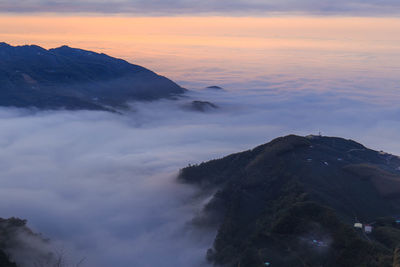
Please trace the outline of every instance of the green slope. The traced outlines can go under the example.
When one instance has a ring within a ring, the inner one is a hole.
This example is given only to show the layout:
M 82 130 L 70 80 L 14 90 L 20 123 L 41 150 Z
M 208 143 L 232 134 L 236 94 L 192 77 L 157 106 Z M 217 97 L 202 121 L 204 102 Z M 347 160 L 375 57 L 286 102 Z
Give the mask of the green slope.
M 291 135 L 273 140 L 269 143 L 241 153 L 182 169 L 179 178 L 183 182 L 198 184 L 205 190 L 218 189 L 211 202 L 205 207 L 203 217 L 215 217 L 207 221 L 217 221 L 219 229 L 213 248 L 208 251 L 208 259 L 219 265 L 234 266 L 265 266 L 265 262 L 269 262 L 272 266 L 391 266 L 393 262 L 393 251 L 400 240 L 396 234 L 399 230 L 392 219 L 377 221 L 377 218 L 400 214 L 400 204 L 399 200 L 400 186 L 399 157 L 371 150 L 353 141 L 339 138 L 314 136 L 304 137 Z M 376 221 L 374 231 L 368 235 L 352 227 L 357 220 L 363 223 Z

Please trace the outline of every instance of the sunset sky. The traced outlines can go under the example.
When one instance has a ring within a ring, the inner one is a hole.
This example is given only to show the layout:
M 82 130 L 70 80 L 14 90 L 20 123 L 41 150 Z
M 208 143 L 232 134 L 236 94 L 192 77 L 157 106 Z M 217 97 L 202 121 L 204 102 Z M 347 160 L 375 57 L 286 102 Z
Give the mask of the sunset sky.
M 66 45 L 102 52 L 145 66 L 178 82 L 184 86 L 198 88 L 213 84 L 225 85 L 238 89 L 245 87 L 257 88 L 288 79 L 281 76 L 287 76 L 291 79 L 306 78 L 322 81 L 339 78 L 350 80 L 356 78 L 362 82 L 365 78 L 379 76 L 393 83 L 400 66 L 400 2 L 393 0 L 355 0 L 347 1 L 286 0 L 282 1 L 238 0 L 223 1 L 208 0 L 202 1 L 184 0 L 21 0 L 2 0 L 0 6 L 0 40 L 14 45 L 35 44 L 48 48 Z M 366 72 L 369 76 L 358 79 Z
M 83 16 L 59 14 L 24 14 L 3 14 L 0 18 L 0 40 L 15 45 L 34 44 L 49 48 L 65 45 L 102 52 L 145 66 L 176 81 L 184 86 L 198 88 L 216 84 L 238 89 L 246 87 L 257 88 L 283 81 L 304 78 L 315 80 L 314 85 L 321 90 L 331 81 L 357 79 L 359 83 L 371 84 L 370 78 L 385 78 L 384 83 L 391 83 L 398 80 L 398 71 L 400 67 L 400 18 L 350 17 L 315 17 L 311 16 L 271 17 L 169 17 L 99 16 Z M 325 83 L 321 88 L 320 83 Z

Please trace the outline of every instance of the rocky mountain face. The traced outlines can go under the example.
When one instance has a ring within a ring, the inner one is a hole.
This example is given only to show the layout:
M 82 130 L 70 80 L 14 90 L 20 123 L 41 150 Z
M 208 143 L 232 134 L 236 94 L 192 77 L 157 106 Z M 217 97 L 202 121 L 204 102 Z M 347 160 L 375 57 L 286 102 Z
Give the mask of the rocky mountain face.
M 143 67 L 131 64 L 123 60 L 86 50 L 71 48 L 67 46 L 47 50 L 36 45 L 12 46 L 5 43 L 0 43 L 0 106 L 35 107 L 42 109 L 55 109 L 59 108 L 76 109 L 106 110 L 111 108 L 124 106 L 127 101 L 138 100 L 153 100 L 161 98 L 168 98 L 183 94 L 186 90 L 170 80 Z
M 304 137 L 291 135 L 279 138 L 250 150 L 182 169 L 179 176 L 180 181 L 198 185 L 204 190 L 216 190 L 214 197 L 204 208 L 203 214 L 193 221 L 200 225 L 214 224 L 219 228 L 213 247 L 208 251 L 207 258 L 217 266 L 361 266 L 392 266 L 394 261 L 399 258 L 400 229 L 397 218 L 400 214 L 400 159 L 396 156 L 372 150 L 354 141 L 331 137 L 313 136 Z

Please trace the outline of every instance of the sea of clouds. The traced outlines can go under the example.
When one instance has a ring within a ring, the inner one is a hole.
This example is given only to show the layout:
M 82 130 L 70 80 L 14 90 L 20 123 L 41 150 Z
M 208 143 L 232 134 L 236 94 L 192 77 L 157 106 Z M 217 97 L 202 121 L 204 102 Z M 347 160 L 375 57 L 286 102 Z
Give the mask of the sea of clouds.
M 194 187 L 177 183 L 176 176 L 180 168 L 254 147 L 279 136 L 290 134 L 321 134 L 354 139 L 374 149 L 400 154 L 398 139 L 400 130 L 400 109 L 395 98 L 378 93 L 373 95 L 367 92 L 349 90 L 345 93 L 337 91 L 278 90 L 274 88 L 260 90 L 204 90 L 194 91 L 179 100 L 163 100 L 152 102 L 132 103 L 132 111 L 124 111 L 123 115 L 96 111 L 41 111 L 7 108 L 0 108 L 0 217 L 16 216 L 27 219 L 29 227 L 54 241 L 54 249 L 63 251 L 71 264 L 84 259 L 82 266 L 94 267 L 169 266 L 206 266 L 205 252 L 212 244 L 216 229 L 207 230 L 195 228 L 190 224 L 191 219 L 199 212 L 207 196 L 200 196 Z M 187 110 L 183 107 L 193 100 L 207 100 L 219 105 L 218 109 L 202 113 Z

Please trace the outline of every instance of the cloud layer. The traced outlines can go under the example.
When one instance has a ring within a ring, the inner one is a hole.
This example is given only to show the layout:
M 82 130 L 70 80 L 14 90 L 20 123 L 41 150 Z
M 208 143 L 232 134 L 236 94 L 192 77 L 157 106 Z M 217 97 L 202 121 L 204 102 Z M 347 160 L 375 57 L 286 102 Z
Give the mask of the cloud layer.
M 325 0 L 321 1 L 311 0 L 284 0 L 280 1 L 276 0 L 271 1 L 257 0 L 233 0 L 229 1 L 211 0 L 198 1 L 192 0 L 90 0 L 22 0 L 18 1 L 8 0 L 0 2 L 0 11 L 5 12 L 65 12 L 112 13 L 127 13 L 141 16 L 146 15 L 160 15 L 165 16 L 191 14 L 254 15 L 269 15 L 279 13 L 301 13 L 323 15 L 363 15 L 367 16 L 400 15 L 400 2 L 393 0 L 352 0 L 348 1 L 342 0 L 335 1 Z
M 200 208 L 202 199 L 197 199 L 193 188 L 175 183 L 175 176 L 178 170 L 190 163 L 197 163 L 256 146 L 278 136 L 294 133 L 304 135 L 321 131 L 326 135 L 342 136 L 360 141 L 370 147 L 400 154 L 398 139 L 400 111 L 396 101 L 382 101 L 378 98 L 332 91 L 322 93 L 266 90 L 247 90 L 231 92 L 214 92 L 210 90 L 192 93 L 189 99 L 134 104 L 135 111 L 124 115 L 118 115 L 101 112 L 33 112 L 24 110 L 0 109 L 0 171 L 2 175 L 0 190 L 0 209 L 2 217 L 17 216 L 28 219 L 31 227 L 52 239 L 69 253 L 71 260 L 76 262 L 85 256 L 85 267 L 127 266 L 203 266 L 206 249 L 211 246 L 214 231 L 202 232 L 191 227 L 188 223 Z M 212 101 L 221 107 L 218 111 L 207 113 L 190 112 L 180 107 L 191 99 L 199 99 Z
M 194 190 L 174 182 L 178 166 L 185 166 L 186 162 L 187 148 L 180 146 L 180 141 L 174 130 L 166 126 L 157 129 L 153 128 L 139 127 L 142 122 L 136 120 L 134 114 L 129 118 L 104 113 L 80 112 L 54 112 L 33 114 L 26 114 L 22 111 L 1 110 L 0 115 L 2 130 L 0 139 L 1 199 L 0 209 L 2 217 L 18 216 L 29 220 L 29 226 L 55 241 L 55 249 L 65 250 L 71 262 L 77 262 L 82 258 L 86 258 L 85 266 L 201 266 L 204 262 L 204 253 L 212 241 L 212 233 L 200 234 L 187 225 L 199 205 L 193 200 Z

